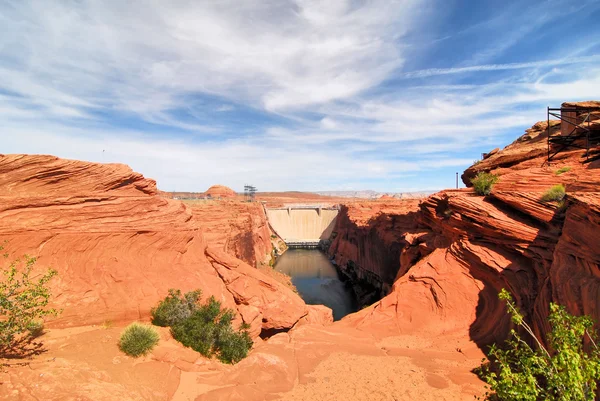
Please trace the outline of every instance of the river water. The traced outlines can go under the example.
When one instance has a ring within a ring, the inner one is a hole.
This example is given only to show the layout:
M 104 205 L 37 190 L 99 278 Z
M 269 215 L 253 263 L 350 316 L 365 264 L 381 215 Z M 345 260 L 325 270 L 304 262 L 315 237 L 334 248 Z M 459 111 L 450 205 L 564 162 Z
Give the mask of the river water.
M 333 309 L 334 320 L 338 320 L 350 313 L 357 311 L 357 304 L 352 292 L 339 278 L 337 270 L 322 251 L 314 249 L 289 249 L 277 259 L 274 269 L 290 276 L 300 295 L 307 304 L 321 304 Z

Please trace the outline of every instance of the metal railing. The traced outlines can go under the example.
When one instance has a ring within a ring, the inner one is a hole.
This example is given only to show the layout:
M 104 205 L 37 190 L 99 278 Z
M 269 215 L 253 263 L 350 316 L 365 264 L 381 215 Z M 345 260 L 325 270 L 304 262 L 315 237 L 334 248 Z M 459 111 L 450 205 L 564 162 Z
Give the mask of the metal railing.
M 592 130 L 591 125 L 592 117 L 600 118 L 600 109 L 577 106 L 570 106 L 566 107 L 554 108 L 547 107 L 548 153 L 548 162 L 559 153 L 569 148 L 586 149 L 586 159 L 589 159 L 589 153 L 592 142 L 600 139 L 600 130 Z M 552 135 L 552 131 L 550 121 L 551 116 L 560 119 L 560 131 L 558 135 Z M 572 128 L 567 135 L 563 135 L 563 124 Z M 582 139 L 586 140 L 584 144 L 579 143 Z M 556 149 L 551 145 L 557 145 Z M 568 117 L 564 116 L 568 113 Z

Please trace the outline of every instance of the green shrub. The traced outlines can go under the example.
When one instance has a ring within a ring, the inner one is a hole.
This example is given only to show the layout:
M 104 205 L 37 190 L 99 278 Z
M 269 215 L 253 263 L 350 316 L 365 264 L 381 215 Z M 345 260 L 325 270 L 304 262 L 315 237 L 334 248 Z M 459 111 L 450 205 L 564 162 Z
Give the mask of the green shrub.
M 474 187 L 475 192 L 480 195 L 485 196 L 490 194 L 493 185 L 498 182 L 499 177 L 493 174 L 485 172 L 479 172 L 471 181 Z
M 199 304 L 199 290 L 187 294 L 182 298 L 179 291 L 170 290 L 168 297 L 160 303 L 156 310 L 162 310 L 169 319 L 164 318 L 162 312 L 158 314 L 160 322 L 168 321 L 173 322 L 170 326 L 173 337 L 187 347 L 191 348 L 207 357 L 216 356 L 222 361 L 228 363 L 235 363 L 246 357 L 253 343 L 248 332 L 249 326 L 243 324 L 239 331 L 233 330 L 232 323 L 235 316 L 233 310 L 221 308 L 221 303 L 213 297 L 209 298 L 205 304 Z M 187 309 L 174 305 L 186 304 Z M 193 294 L 190 298 L 186 299 L 189 294 Z
M 33 336 L 39 335 L 43 330 L 43 318 L 47 316 L 56 316 L 60 312 L 56 309 L 47 307 L 50 299 L 51 294 L 48 282 L 58 273 L 54 270 L 50 269 L 34 280 L 31 278 L 33 269 L 36 262 L 36 258 L 24 256 L 24 260 L 15 260 L 2 270 L 3 277 L 0 277 L 0 350 L 12 347 L 21 335 L 28 331 Z M 0 245 L 0 251 L 5 249 Z M 3 256 L 8 259 L 8 253 Z
M 201 297 L 201 290 L 191 291 L 182 296 L 180 290 L 170 289 L 167 297 L 159 303 L 159 305 L 151 310 L 152 320 L 152 324 L 164 327 L 171 327 L 189 317 L 198 307 L 198 303 Z
M 600 353 L 595 341 L 597 335 L 593 330 L 594 323 L 591 318 L 584 316 L 573 316 L 566 312 L 564 307 L 551 302 L 549 320 L 552 330 L 547 339 L 549 345 L 548 350 L 535 336 L 533 331 L 517 308 L 508 292 L 503 289 L 499 297 L 507 302 L 508 310 L 514 323 L 526 331 L 535 345 L 533 348 L 512 329 L 511 338 L 507 340 L 505 350 L 492 345 L 488 354 L 494 370 L 488 365 L 482 366 L 481 371 L 491 391 L 486 393 L 486 400 L 527 401 L 547 400 L 566 401 L 591 401 L 595 399 L 597 383 L 600 373 Z M 588 353 L 584 349 L 584 341 L 590 344 L 592 350 Z
M 26 328 L 29 333 L 30 337 L 36 338 L 40 336 L 44 333 L 44 326 L 43 321 L 37 320 L 33 320 L 28 324 Z
M 119 343 L 119 348 L 125 353 L 131 356 L 136 357 L 146 354 L 152 350 L 159 341 L 160 337 L 157 331 L 153 327 L 134 322 L 125 328 L 125 329 L 121 335 Z
M 558 201 L 558 202 L 562 201 L 565 196 L 565 189 L 564 185 L 560 184 L 554 186 L 547 191 L 543 194 L 541 199 L 545 202 Z
M 564 166 L 566 167 L 559 168 L 555 173 L 556 175 L 560 175 L 571 170 L 572 168 L 573 167 Z

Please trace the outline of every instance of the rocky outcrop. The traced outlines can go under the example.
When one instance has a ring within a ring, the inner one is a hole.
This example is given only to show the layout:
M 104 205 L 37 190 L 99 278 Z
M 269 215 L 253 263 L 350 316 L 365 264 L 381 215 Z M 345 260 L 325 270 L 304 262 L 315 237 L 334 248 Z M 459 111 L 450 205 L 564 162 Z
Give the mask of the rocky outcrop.
M 89 324 L 147 319 L 151 307 L 166 295 L 169 288 L 178 288 L 184 291 L 201 288 L 205 297 L 213 295 L 227 307 L 235 308 L 244 322 L 251 324 L 253 334 L 257 335 L 263 330 L 287 330 L 308 313 L 307 307 L 297 295 L 284 286 L 241 261 L 208 246 L 202 234 L 202 228 L 193 218 L 192 212 L 183 203 L 158 196 L 155 183 L 123 165 L 86 163 L 48 156 L 0 155 L 0 239 L 8 241 L 7 249 L 13 258 L 26 254 L 38 256 L 38 267 L 52 267 L 58 271 L 58 277 L 52 282 L 55 306 L 64 309 L 59 318 L 51 323 L 55 327 L 78 326 Z
M 237 195 L 235 191 L 228 187 L 220 185 L 213 185 L 206 191 L 205 191 L 204 195 L 213 198 L 221 199 L 222 198 L 235 198 Z
M 224 200 L 217 202 L 189 202 L 188 205 L 192 211 L 194 223 L 202 229 L 205 239 L 210 246 L 220 249 L 244 261 L 251 266 L 261 266 L 269 264 L 273 247 L 271 239 L 272 234 L 262 205 L 256 202 L 245 202 L 230 200 Z
M 353 284 L 354 290 L 361 305 L 370 304 L 388 293 L 401 267 L 401 261 L 406 262 L 414 257 L 415 250 L 410 249 L 415 237 L 421 234 L 416 217 L 419 201 L 415 200 L 358 202 L 342 205 L 333 232 L 333 240 L 328 251 L 342 272 Z
M 468 185 L 478 171 L 487 171 L 500 176 L 488 197 L 477 196 L 471 189 L 442 191 L 429 197 L 421 203 L 417 211 L 407 211 L 417 223 L 416 227 L 384 228 L 386 219 L 375 212 L 363 218 L 371 223 L 367 231 L 352 229 L 359 237 L 347 242 L 359 244 L 372 241 L 373 232 L 384 232 L 394 236 L 393 243 L 403 243 L 403 253 L 410 256 L 396 263 L 398 273 L 390 294 L 371 307 L 346 319 L 362 327 L 394 327 L 391 331 L 410 332 L 417 330 L 425 336 L 462 332 L 485 351 L 490 343 L 502 341 L 511 327 L 503 304 L 498 301 L 497 292 L 506 287 L 513 295 L 537 334 L 544 338 L 548 331 L 548 306 L 551 301 L 565 305 L 572 314 L 590 314 L 596 321 L 600 321 L 600 305 L 597 297 L 600 279 L 597 273 L 600 266 L 600 162 L 596 146 L 587 158 L 584 150 L 568 150 L 559 154 L 551 163 L 547 162 L 547 121 L 536 124 L 519 139 L 503 149 L 490 152 L 485 159 L 466 170 L 463 179 Z M 543 193 L 559 182 L 567 188 L 564 202 L 542 202 Z M 552 121 L 550 130 L 560 131 L 560 124 Z M 333 252 L 350 253 L 342 245 Z M 396 212 L 387 212 L 387 220 L 397 216 Z M 386 266 L 393 271 L 393 266 L 380 262 L 380 266 Z M 359 247 L 347 245 L 348 250 Z

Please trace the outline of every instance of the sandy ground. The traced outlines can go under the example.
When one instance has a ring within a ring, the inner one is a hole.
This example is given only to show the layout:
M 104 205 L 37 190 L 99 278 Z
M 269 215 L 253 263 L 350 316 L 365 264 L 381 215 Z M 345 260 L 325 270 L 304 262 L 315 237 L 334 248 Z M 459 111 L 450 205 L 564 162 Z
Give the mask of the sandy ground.
M 44 353 L 22 360 L 4 360 L 10 364 L 0 375 L 0 398 L 4 400 L 159 400 L 187 401 L 196 400 L 368 400 L 472 400 L 474 395 L 482 393 L 482 384 L 474 374 L 465 373 L 477 365 L 481 354 L 472 344 L 458 337 L 446 338 L 442 345 L 414 336 L 396 336 L 377 339 L 377 335 L 356 331 L 346 324 L 327 326 L 306 325 L 296 329 L 290 334 L 280 334 L 267 341 L 259 340 L 248 358 L 235 366 L 225 365 L 203 357 L 173 340 L 167 330 L 160 328 L 161 342 L 150 355 L 136 359 L 120 353 L 117 344 L 122 327 L 111 327 L 108 321 L 104 326 L 95 326 L 50 330 L 40 338 L 44 345 Z

